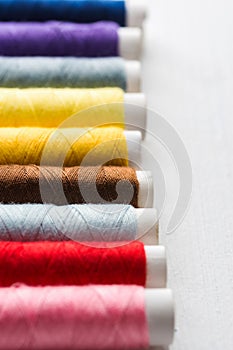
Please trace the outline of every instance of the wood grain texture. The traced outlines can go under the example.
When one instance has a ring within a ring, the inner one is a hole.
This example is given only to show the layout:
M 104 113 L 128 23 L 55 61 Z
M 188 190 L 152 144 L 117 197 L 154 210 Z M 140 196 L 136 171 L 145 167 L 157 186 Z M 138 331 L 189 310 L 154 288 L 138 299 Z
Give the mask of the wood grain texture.
M 192 201 L 187 215 L 181 226 L 170 236 L 166 235 L 163 228 L 168 216 L 170 203 L 169 198 L 173 197 L 173 183 L 175 188 L 178 182 L 173 178 L 168 179 L 168 198 L 165 211 L 161 220 L 161 241 L 168 247 L 169 285 L 175 293 L 176 309 L 176 335 L 171 350 L 232 350 L 233 346 L 233 174 L 233 100 L 232 96 L 233 86 L 233 23 L 232 19 L 233 1 L 207 0 L 186 1 L 158 0 L 148 2 L 149 16 L 145 29 L 145 44 L 143 60 L 144 90 L 147 94 L 149 107 L 163 115 L 176 129 L 185 143 L 191 159 L 193 171 L 193 190 Z M 148 129 L 153 127 L 153 118 L 149 118 Z M 165 161 L 164 166 L 169 170 L 169 162 Z M 158 147 L 158 157 L 163 158 Z

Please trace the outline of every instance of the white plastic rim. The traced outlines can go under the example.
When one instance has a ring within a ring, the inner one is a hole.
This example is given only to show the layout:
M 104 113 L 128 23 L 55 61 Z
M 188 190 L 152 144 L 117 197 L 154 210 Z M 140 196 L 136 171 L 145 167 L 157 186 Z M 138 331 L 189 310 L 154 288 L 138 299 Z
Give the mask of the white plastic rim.
M 128 60 L 137 60 L 140 58 L 142 46 L 142 32 L 140 28 L 122 28 L 122 27 L 118 29 L 118 48 L 119 56 L 120 56 Z
M 129 165 L 132 166 L 140 160 L 141 154 L 141 149 L 142 135 L 140 131 L 129 131 L 127 129 L 124 133 L 126 139 L 128 151 L 128 155 Z
M 141 93 L 125 93 L 124 96 L 124 105 L 125 119 L 126 129 L 131 130 L 139 129 L 142 133 L 142 137 L 144 137 L 146 129 L 147 119 L 147 108 L 146 110 L 147 105 L 146 98 L 145 94 Z
M 153 178 L 151 171 L 144 171 L 136 170 L 137 179 L 139 183 L 138 200 L 138 208 L 153 208 L 154 196 Z M 126 140 L 128 152 L 128 156 L 129 166 L 135 167 L 135 163 L 137 165 L 140 160 L 141 156 L 141 151 L 142 135 L 140 131 L 133 130 L 135 131 L 126 130 L 124 133 Z
M 156 346 L 167 346 L 171 344 L 173 340 L 174 332 L 174 303 L 172 291 L 169 289 L 145 289 L 145 303 L 146 313 L 149 331 L 149 338 L 151 347 Z
M 126 14 L 127 12 L 126 18 L 126 22 L 127 26 L 134 27 L 142 27 L 144 21 L 147 15 L 147 7 L 145 1 L 146 0 L 127 0 L 126 3 Z
M 135 60 L 130 60 L 132 61 L 126 61 L 124 62 L 125 66 L 126 78 L 126 91 L 129 92 L 140 92 L 141 90 L 141 64 L 140 62 Z
M 137 234 L 136 239 L 142 242 L 146 245 L 148 246 L 153 245 L 157 245 L 159 240 L 158 239 L 158 225 L 157 210 L 154 208 L 137 208 L 135 210 L 137 218 Z
M 149 171 L 136 171 L 137 178 L 139 183 L 138 203 L 138 208 L 152 208 L 154 205 L 153 206 L 154 190 L 152 173 Z
M 146 273 L 146 288 L 164 288 L 166 287 L 167 279 L 167 269 L 166 258 L 165 247 L 161 246 L 144 246 L 146 257 L 147 270 Z

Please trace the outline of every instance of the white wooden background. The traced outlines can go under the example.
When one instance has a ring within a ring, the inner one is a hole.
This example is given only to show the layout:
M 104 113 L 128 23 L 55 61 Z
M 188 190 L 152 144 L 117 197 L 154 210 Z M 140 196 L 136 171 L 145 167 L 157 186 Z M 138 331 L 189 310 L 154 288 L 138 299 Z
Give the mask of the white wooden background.
M 168 248 L 169 286 L 174 290 L 176 305 L 176 334 L 172 350 L 233 350 L 233 344 L 233 4 L 232 0 L 149 0 L 148 5 L 149 16 L 145 29 L 145 39 L 143 61 L 144 90 L 147 94 L 149 107 L 160 113 L 175 127 L 183 140 L 189 153 L 193 170 L 193 194 L 189 211 L 182 224 L 175 233 L 169 236 L 162 232 L 162 240 Z M 166 219 L 166 212 L 162 218 L 162 224 Z

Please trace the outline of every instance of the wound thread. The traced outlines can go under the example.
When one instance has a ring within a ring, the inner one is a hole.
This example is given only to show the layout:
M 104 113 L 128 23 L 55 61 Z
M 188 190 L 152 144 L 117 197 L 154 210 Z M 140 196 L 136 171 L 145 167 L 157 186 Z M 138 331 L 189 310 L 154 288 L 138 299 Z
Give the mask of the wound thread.
M 15 348 L 15 344 L 22 350 L 54 349 L 87 350 L 95 349 L 102 350 L 119 350 L 123 349 L 136 350 L 149 349 L 149 329 L 146 316 L 145 293 L 143 288 L 138 286 L 93 286 L 77 287 L 73 286 L 55 287 L 34 287 L 20 286 L 0 289 L 0 323 L 1 329 L 0 350 L 10 350 Z
M 54 167 L 41 167 L 34 165 L 27 166 L 15 165 L 2 165 L 0 168 L 0 202 L 5 203 L 43 203 L 41 196 L 40 186 L 46 189 L 48 197 L 46 202 L 60 205 L 71 204 L 84 204 L 87 198 L 91 204 L 99 204 L 100 200 L 95 195 L 92 190 L 93 185 L 93 181 L 100 196 L 104 201 L 120 203 L 116 186 L 120 180 L 122 184 L 130 183 L 133 188 L 132 198 L 129 204 L 137 208 L 138 206 L 138 200 L 139 184 L 135 169 L 128 167 L 119 167 L 109 166 L 97 168 L 95 167 L 67 167 L 62 169 Z M 56 191 L 56 187 L 61 181 L 66 201 L 60 196 L 58 191 Z M 85 193 L 88 193 L 88 197 L 83 198 L 83 194 L 80 188 L 85 188 Z
M 132 206 L 128 205 L 74 205 L 60 206 L 41 204 L 25 204 L 21 205 L 0 205 L 0 241 L 17 241 L 21 242 L 48 241 L 64 241 L 71 240 L 79 242 L 106 242 L 133 241 L 136 239 L 137 229 L 137 219 L 135 211 Z
M 48 128 L 59 127 L 63 122 L 62 127 L 79 127 L 77 128 L 101 126 L 114 123 L 123 127 L 124 123 L 124 93 L 122 89 L 118 88 L 79 89 L 66 88 L 62 89 L 44 88 L 30 88 L 26 89 L 8 88 L 0 88 L 0 123 L 1 127 L 20 127 L 27 126 Z
M 0 5 L 0 21 L 40 21 L 55 20 L 83 23 L 89 23 L 101 20 L 112 21 L 116 22 L 121 26 L 125 26 L 126 16 L 125 0 L 119 0 L 115 1 L 109 0 L 99 0 L 95 1 L 89 0 L 45 0 L 47 1 L 39 0 L 1 0 Z
M 86 57 L 110 57 L 119 55 L 118 48 L 118 24 L 111 22 L 106 22 L 102 21 L 89 24 L 82 24 L 63 22 L 50 21 L 45 23 L 31 22 L 0 22 L 0 56 L 63 56 Z
M 47 87 L 62 88 L 64 87 L 79 88 L 118 87 L 126 91 L 126 74 L 124 61 L 121 57 L 98 58 L 89 58 L 55 57 L 0 57 L 0 86 L 12 88 L 18 87 L 22 88 L 35 87 Z
M 119 165 L 124 166 L 128 165 L 128 155 L 127 144 L 124 132 L 120 127 L 105 127 L 86 130 L 74 128 L 61 129 L 43 128 L 0 128 L 0 165 L 12 164 L 27 165 L 31 164 L 40 165 L 41 161 L 43 165 L 57 166 L 55 165 L 74 166 L 80 165 L 85 158 L 85 165 L 100 165 L 108 162 L 109 165 Z
M 108 247 L 102 243 L 99 248 L 81 244 L 73 241 L 55 242 L 49 242 L 0 242 L 0 287 L 6 287 L 18 282 L 33 286 L 42 285 L 60 285 L 117 284 L 123 284 L 127 285 L 131 284 L 145 286 L 146 282 L 146 256 L 143 243 L 137 241 L 122 246 L 114 247 Z

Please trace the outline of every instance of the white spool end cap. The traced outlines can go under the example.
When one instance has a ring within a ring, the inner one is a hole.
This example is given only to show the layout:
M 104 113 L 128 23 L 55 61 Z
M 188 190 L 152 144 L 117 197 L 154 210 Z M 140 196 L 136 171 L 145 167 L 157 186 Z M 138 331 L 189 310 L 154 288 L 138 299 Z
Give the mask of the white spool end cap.
M 147 8 L 146 4 L 144 0 L 127 0 L 126 4 L 126 8 L 127 16 L 126 22 L 129 27 L 141 27 L 147 15 Z
M 124 134 L 126 139 L 128 151 L 128 159 L 130 164 L 132 165 L 137 164 L 137 163 L 140 159 L 141 153 L 141 149 L 142 135 L 140 131 L 124 131 Z
M 149 171 L 136 171 L 137 178 L 139 183 L 138 203 L 138 208 L 152 208 L 153 206 L 154 190 L 152 173 Z
M 127 82 L 126 80 L 127 89 L 127 92 L 140 92 L 141 90 L 141 63 L 138 61 L 133 60 L 131 61 L 125 61 L 125 68 Z
M 127 129 L 132 130 L 138 129 L 142 132 L 143 136 L 145 135 L 147 118 L 147 108 L 146 110 L 147 104 L 145 94 L 141 93 L 125 93 L 124 96 L 125 121 Z
M 146 288 L 164 288 L 166 287 L 167 279 L 167 271 L 166 256 L 165 247 L 163 246 L 144 246 L 146 256 L 147 264 L 147 271 Z
M 118 39 L 119 37 L 118 46 L 118 51 L 120 56 L 126 59 L 131 60 L 136 60 L 140 58 L 142 45 L 142 34 L 141 29 L 137 28 L 130 28 L 126 27 L 128 28 L 119 28 L 118 31 Z
M 139 209 L 135 209 L 137 217 L 137 234 L 136 239 L 142 242 L 146 245 L 157 245 L 158 243 L 158 223 L 157 210 L 154 208 L 137 208 Z
M 146 312 L 149 330 L 150 346 L 167 346 L 172 343 L 174 332 L 174 304 L 172 291 L 169 289 L 145 289 L 145 296 Z

